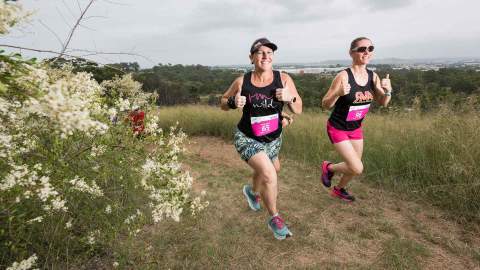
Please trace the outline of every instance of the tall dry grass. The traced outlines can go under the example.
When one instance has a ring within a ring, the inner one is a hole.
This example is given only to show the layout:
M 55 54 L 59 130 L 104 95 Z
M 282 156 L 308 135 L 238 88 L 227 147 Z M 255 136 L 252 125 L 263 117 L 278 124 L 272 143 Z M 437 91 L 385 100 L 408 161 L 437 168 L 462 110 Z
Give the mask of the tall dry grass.
M 369 114 L 364 122 L 365 145 L 363 158 L 365 167 L 364 180 L 382 188 L 427 202 L 447 210 L 453 218 L 459 221 L 480 221 L 480 145 L 477 141 L 480 137 L 480 116 L 475 111 L 456 113 L 447 108 L 440 108 L 436 113 L 422 114 L 416 111 L 396 113 L 394 112 Z M 325 129 L 327 114 L 318 112 L 307 112 L 295 118 L 294 124 L 285 130 L 281 156 L 315 165 L 325 159 L 340 161 L 328 139 Z M 202 135 L 217 136 L 231 141 L 233 131 L 240 117 L 240 111 L 223 112 L 219 108 L 203 106 L 164 107 L 158 111 L 159 116 L 166 127 L 178 121 L 180 126 L 190 135 Z

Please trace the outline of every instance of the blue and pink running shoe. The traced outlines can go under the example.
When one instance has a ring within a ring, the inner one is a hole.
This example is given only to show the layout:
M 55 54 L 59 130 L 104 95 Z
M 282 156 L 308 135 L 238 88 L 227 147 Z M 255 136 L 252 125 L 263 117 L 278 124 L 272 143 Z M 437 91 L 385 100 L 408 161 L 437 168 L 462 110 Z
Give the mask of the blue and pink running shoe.
M 246 199 L 249 206 L 253 211 L 257 211 L 261 208 L 259 200 L 260 200 L 260 196 L 254 194 L 250 185 L 244 185 L 243 189 L 243 193 Z
M 328 166 L 333 163 L 327 161 L 323 161 L 321 167 L 322 171 L 321 180 L 323 185 L 328 188 L 331 186 L 331 181 L 334 175 L 334 173 L 328 170 Z
M 293 236 L 293 235 L 289 230 L 286 225 L 284 221 L 281 217 L 277 215 L 269 219 L 268 224 L 268 226 L 273 233 L 275 238 L 279 240 L 284 240 L 285 238 Z
M 345 188 L 340 188 L 340 189 L 335 186 L 334 186 L 331 193 L 331 196 L 339 198 L 347 202 L 351 202 L 355 201 L 355 197 L 348 193 Z

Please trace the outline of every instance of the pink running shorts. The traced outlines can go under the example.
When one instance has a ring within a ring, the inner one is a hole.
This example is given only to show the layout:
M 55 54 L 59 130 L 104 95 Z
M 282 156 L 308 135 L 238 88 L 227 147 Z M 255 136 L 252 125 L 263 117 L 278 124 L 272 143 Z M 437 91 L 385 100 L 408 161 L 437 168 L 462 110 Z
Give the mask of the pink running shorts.
M 362 127 L 356 129 L 351 131 L 346 131 L 337 129 L 332 126 L 328 120 L 327 123 L 327 133 L 332 144 L 334 144 L 347 140 L 362 140 L 363 138 L 363 134 Z

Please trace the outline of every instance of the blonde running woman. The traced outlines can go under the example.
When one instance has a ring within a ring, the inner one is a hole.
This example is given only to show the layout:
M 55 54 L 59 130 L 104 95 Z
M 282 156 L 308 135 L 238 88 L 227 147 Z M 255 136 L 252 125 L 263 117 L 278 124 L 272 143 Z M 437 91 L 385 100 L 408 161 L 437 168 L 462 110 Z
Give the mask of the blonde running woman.
M 321 166 L 322 172 L 321 178 L 322 184 L 326 187 L 330 187 L 332 178 L 334 174 L 341 173 L 342 175 L 339 183 L 331 190 L 331 195 L 348 202 L 354 201 L 355 197 L 346 191 L 346 186 L 353 177 L 362 174 L 364 166 L 361 159 L 363 151 L 363 139 L 362 122 L 369 109 L 371 102 L 374 100 L 383 106 L 387 106 L 391 99 L 392 88 L 388 73 L 385 79 L 380 80 L 377 74 L 366 67 L 373 55 L 374 47 L 371 40 L 365 37 L 360 37 L 351 42 L 349 53 L 352 59 L 352 66 L 338 73 L 322 101 L 322 107 L 326 109 L 334 108 L 327 123 L 327 133 L 335 149 L 339 154 L 343 161 L 335 164 L 328 161 L 323 161 Z

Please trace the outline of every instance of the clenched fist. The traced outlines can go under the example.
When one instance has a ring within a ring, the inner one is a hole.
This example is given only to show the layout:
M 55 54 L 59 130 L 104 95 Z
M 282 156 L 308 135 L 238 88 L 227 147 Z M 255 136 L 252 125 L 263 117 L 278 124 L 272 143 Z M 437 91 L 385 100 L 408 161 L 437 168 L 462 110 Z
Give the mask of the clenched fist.
M 386 74 L 386 77 L 382 79 L 381 80 L 381 87 L 385 90 L 383 91 L 391 92 L 392 90 L 391 82 L 389 78 L 389 74 Z
M 246 98 L 245 96 L 241 96 L 241 91 L 238 91 L 238 92 L 235 97 L 235 104 L 237 108 L 243 108 L 246 103 Z
M 293 98 L 293 96 L 290 92 L 287 87 L 283 87 L 285 88 L 277 88 L 276 91 L 276 98 L 280 101 L 287 102 L 291 102 Z

